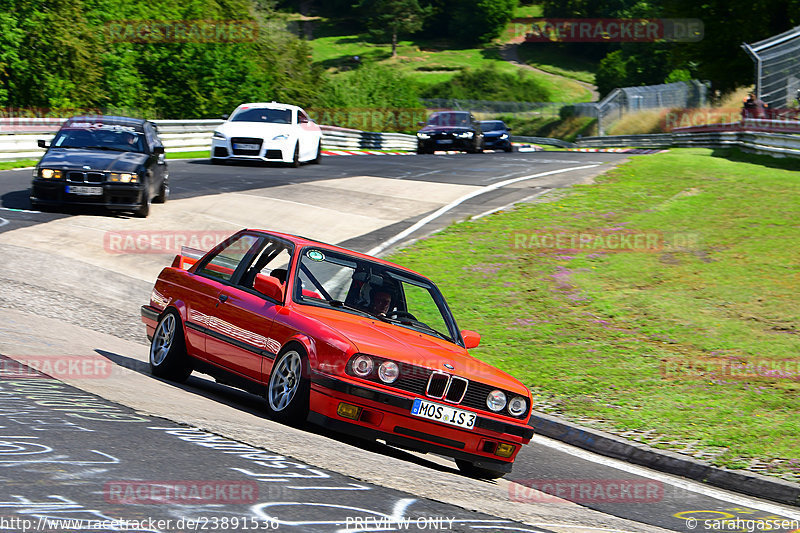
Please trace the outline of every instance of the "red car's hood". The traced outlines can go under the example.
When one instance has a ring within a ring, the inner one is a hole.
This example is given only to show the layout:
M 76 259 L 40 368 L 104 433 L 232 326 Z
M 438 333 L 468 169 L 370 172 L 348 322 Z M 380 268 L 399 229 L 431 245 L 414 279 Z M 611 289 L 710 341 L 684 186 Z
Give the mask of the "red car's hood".
M 470 356 L 463 347 L 424 333 L 378 320 L 337 310 L 308 306 L 304 308 L 305 314 L 318 320 L 337 331 L 342 337 L 354 345 L 358 352 L 376 356 L 461 376 L 471 380 L 475 380 L 527 396 L 528 392 L 527 388 L 514 378 L 490 365 Z M 445 364 L 451 365 L 453 369 L 447 368 Z

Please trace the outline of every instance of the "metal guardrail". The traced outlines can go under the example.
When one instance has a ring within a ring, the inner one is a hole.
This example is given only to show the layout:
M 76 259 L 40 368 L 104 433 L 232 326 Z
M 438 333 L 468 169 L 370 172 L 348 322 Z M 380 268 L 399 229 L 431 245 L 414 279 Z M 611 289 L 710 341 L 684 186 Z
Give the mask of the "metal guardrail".
M 577 144 L 559 139 L 542 137 L 528 136 L 520 136 L 512 135 L 510 139 L 512 142 L 527 143 L 550 145 L 565 148 L 574 148 L 579 146 Z
M 596 137 L 584 138 L 577 141 L 578 145 L 582 147 L 637 147 L 646 148 L 675 146 L 680 147 L 718 147 L 735 146 L 749 152 L 780 157 L 800 157 L 800 135 L 747 131 L 709 131 L 707 132 L 677 132 L 662 134 Z
M 0 118 L 0 161 L 23 159 L 38 159 L 45 151 L 36 145 L 39 139 L 50 140 L 64 121 L 64 118 Z M 368 149 L 377 150 L 415 150 L 417 145 L 416 136 L 396 133 L 375 133 L 321 125 L 323 149 L 348 150 Z M 223 120 L 153 120 L 158 128 L 160 136 L 167 152 L 185 152 L 210 150 L 212 132 L 222 124 Z

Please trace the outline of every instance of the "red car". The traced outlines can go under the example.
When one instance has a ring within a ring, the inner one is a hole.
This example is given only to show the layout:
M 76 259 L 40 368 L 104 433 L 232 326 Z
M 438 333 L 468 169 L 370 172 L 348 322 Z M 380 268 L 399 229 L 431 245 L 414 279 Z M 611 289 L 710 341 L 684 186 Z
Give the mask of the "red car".
M 429 279 L 398 265 L 338 247 L 287 234 L 257 230 L 242 230 L 203 255 L 183 252 L 157 278 L 149 304 L 142 307 L 141 314 L 151 340 L 150 367 L 155 376 L 184 382 L 193 370 L 213 376 L 220 382 L 264 396 L 271 415 L 282 422 L 310 421 L 339 432 L 371 439 L 380 439 L 400 447 L 452 457 L 463 472 L 480 477 L 498 477 L 509 471 L 520 447 L 530 441 L 534 432 L 528 424 L 531 406 L 530 391 L 516 379 L 470 356 L 466 350 L 477 346 L 481 337 L 473 331 L 460 331 L 441 293 Z

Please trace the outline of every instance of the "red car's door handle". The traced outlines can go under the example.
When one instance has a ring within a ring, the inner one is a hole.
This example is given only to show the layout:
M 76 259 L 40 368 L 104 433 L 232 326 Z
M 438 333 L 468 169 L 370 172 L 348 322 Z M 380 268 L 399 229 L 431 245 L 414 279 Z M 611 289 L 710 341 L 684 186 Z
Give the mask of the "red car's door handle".
M 224 294 L 220 294 L 218 297 L 218 300 L 222 303 L 226 302 L 228 298 L 228 295 Z

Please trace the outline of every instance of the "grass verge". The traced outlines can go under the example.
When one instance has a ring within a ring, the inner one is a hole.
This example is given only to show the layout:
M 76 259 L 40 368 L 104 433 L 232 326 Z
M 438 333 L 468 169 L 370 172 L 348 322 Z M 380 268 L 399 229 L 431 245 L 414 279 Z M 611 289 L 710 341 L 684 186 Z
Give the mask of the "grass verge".
M 537 409 L 557 413 L 584 424 L 609 429 L 661 448 L 697 450 L 696 456 L 730 468 L 754 468 L 800 481 L 798 394 L 800 390 L 800 306 L 798 302 L 800 247 L 799 161 L 747 155 L 736 151 L 679 148 L 663 154 L 640 156 L 598 178 L 593 185 L 576 186 L 541 203 L 519 205 L 515 210 L 457 224 L 392 256 L 392 260 L 430 275 L 438 283 L 464 327 L 482 332 L 484 341 L 472 354 L 519 377 L 533 391 Z M 607 236 L 631 232 L 655 237 L 662 249 L 618 251 Z M 566 242 L 549 244 L 571 248 L 570 236 L 591 235 L 591 245 L 559 250 L 546 246 L 545 235 L 565 235 Z
M 0 170 L 6 170 L 18 168 L 34 167 L 38 163 L 38 159 L 24 159 L 26 160 L 8 161 L 4 161 L 0 162 Z

